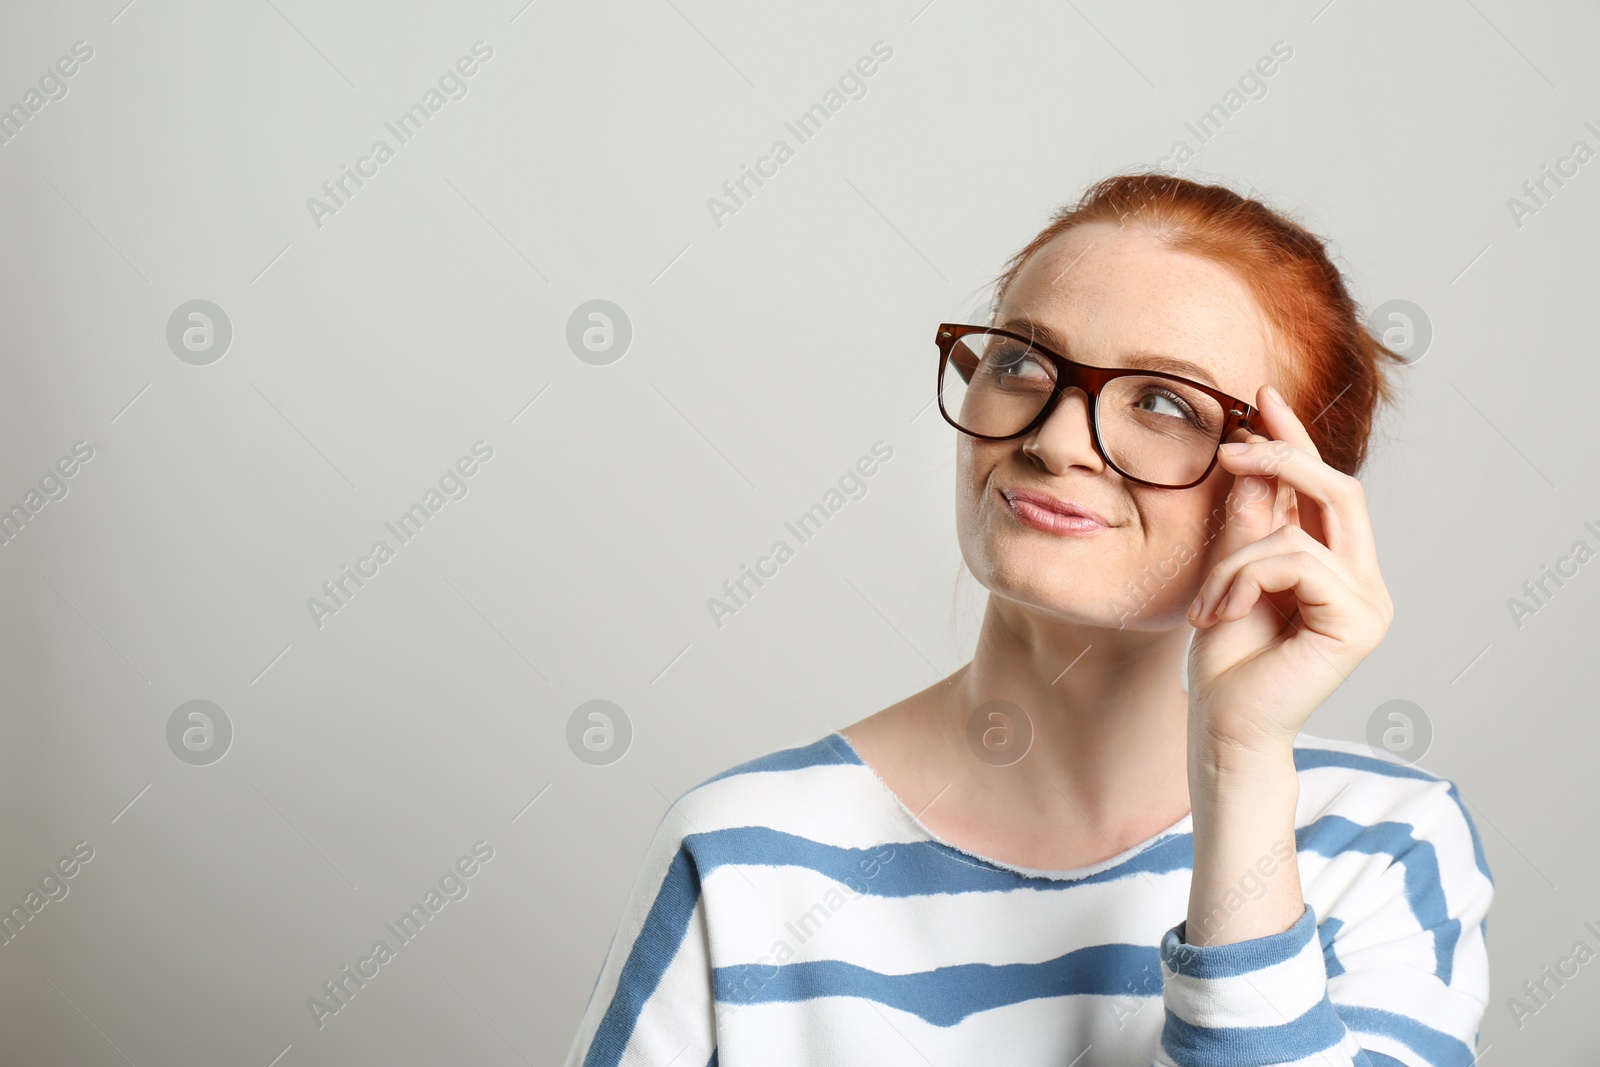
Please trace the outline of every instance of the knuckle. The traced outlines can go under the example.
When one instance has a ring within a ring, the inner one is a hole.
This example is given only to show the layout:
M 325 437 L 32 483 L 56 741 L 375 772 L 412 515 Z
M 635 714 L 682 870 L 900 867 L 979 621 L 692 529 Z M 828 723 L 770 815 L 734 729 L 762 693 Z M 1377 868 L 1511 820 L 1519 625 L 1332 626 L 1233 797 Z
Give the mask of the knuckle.
M 1304 550 L 1309 548 L 1315 540 L 1304 528 L 1293 523 L 1287 523 L 1275 531 L 1275 536 L 1289 546 L 1297 546 Z

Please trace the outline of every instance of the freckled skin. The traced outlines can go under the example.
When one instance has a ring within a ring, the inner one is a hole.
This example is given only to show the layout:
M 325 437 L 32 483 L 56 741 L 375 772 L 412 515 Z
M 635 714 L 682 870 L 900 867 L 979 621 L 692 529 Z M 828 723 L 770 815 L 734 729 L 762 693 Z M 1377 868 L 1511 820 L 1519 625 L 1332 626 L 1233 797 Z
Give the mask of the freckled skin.
M 1208 515 L 1220 512 L 1233 477 L 1218 465 L 1198 487 L 1174 492 L 1129 482 L 1103 463 L 1092 446 L 1085 395 L 1075 390 L 1063 398 L 1049 420 L 1029 437 L 995 443 L 957 434 L 957 531 L 966 564 L 1009 612 L 1018 606 L 1096 626 L 1167 629 L 1178 625 L 1209 562 L 1196 559 L 1147 606 L 1133 615 L 1124 582 L 1150 572 L 1171 574 L 1177 545 L 1189 546 L 1177 559 L 1202 552 Z M 1274 332 L 1251 293 L 1235 274 L 1213 261 L 1163 248 L 1147 230 L 1097 223 L 1072 229 L 1036 252 L 1016 275 L 995 322 L 1022 315 L 1047 324 L 1072 344 L 1068 357 L 1095 366 L 1122 366 L 1121 354 L 1142 349 L 1180 357 L 1208 368 L 1223 391 L 1249 401 L 1262 381 L 1280 384 L 1273 357 Z M 998 490 L 1012 484 L 1042 490 L 1089 507 L 1119 526 L 1090 538 L 1058 537 L 1017 524 Z

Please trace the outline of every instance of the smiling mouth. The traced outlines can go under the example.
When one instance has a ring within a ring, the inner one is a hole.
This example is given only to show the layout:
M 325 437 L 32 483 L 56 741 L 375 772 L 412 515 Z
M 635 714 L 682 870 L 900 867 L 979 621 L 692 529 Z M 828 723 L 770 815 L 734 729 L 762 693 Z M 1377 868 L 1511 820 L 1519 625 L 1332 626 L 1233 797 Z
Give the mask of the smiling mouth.
M 1010 513 L 1021 523 L 1039 531 L 1060 535 L 1076 535 L 1093 534 L 1113 528 L 1106 520 L 1088 509 L 1043 493 L 1014 489 L 999 491 Z

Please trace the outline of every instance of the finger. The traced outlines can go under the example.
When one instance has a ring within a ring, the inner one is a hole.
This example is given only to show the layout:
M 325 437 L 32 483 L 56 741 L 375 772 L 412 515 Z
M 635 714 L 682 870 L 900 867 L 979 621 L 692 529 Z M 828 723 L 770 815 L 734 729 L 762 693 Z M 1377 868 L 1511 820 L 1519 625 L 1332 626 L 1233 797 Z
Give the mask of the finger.
M 1306 427 L 1282 396 L 1269 384 L 1265 384 L 1258 389 L 1257 402 L 1260 417 L 1255 420 L 1257 432 L 1265 429 L 1266 435 L 1274 439 L 1287 441 L 1293 446 L 1321 459 L 1320 452 Z
M 1324 561 L 1307 551 L 1296 551 L 1250 561 L 1238 570 L 1217 614 L 1218 623 L 1242 619 L 1266 593 L 1291 592 L 1298 603 L 1302 629 L 1308 629 L 1334 640 L 1345 641 L 1356 635 L 1367 615 L 1358 596 Z
M 1219 532 L 1216 559 L 1225 558 L 1242 547 L 1267 535 L 1274 529 L 1273 510 L 1275 505 L 1274 480 L 1269 477 L 1249 476 L 1235 476 L 1225 500 L 1223 527 Z M 1267 440 L 1243 427 L 1237 427 L 1228 438 L 1230 442 L 1248 443 Z
M 1198 625 L 1214 622 L 1216 606 L 1228 593 L 1238 573 L 1247 565 L 1261 559 L 1300 552 L 1310 553 L 1330 569 L 1348 587 L 1356 589 L 1359 585 L 1342 560 L 1300 527 L 1286 524 L 1263 538 L 1244 546 L 1214 565 L 1204 578 L 1188 617 Z
M 1268 382 L 1258 389 L 1257 406 L 1259 411 L 1258 428 L 1266 431 L 1270 438 L 1286 441 L 1291 445 L 1320 459 L 1320 452 L 1306 427 L 1281 394 Z M 1325 539 L 1325 530 L 1319 514 L 1313 511 L 1303 514 L 1296 508 L 1297 500 L 1292 487 L 1284 486 L 1280 492 L 1279 523 L 1292 521 L 1307 528 L 1320 540 Z
M 1217 559 L 1226 558 L 1251 543 L 1259 540 L 1273 531 L 1274 494 L 1270 478 L 1247 474 L 1235 478 L 1225 501 L 1225 520 L 1217 545 Z
M 1219 446 L 1219 462 L 1226 469 L 1240 475 L 1249 474 L 1274 477 L 1295 491 L 1300 525 L 1343 558 L 1363 567 L 1375 564 L 1376 553 L 1363 489 L 1359 481 L 1330 467 L 1313 452 L 1302 451 L 1283 439 L 1264 442 L 1247 442 L 1236 452 L 1232 443 Z M 1301 505 L 1301 497 L 1307 497 L 1315 503 L 1320 523 L 1313 523 L 1307 509 Z
M 1295 493 L 1293 489 L 1276 478 L 1268 478 L 1268 485 L 1272 489 L 1274 498 L 1271 527 L 1274 530 L 1291 522 L 1299 524 Z M 1270 442 L 1271 439 L 1255 433 L 1245 433 L 1240 439 L 1253 443 Z

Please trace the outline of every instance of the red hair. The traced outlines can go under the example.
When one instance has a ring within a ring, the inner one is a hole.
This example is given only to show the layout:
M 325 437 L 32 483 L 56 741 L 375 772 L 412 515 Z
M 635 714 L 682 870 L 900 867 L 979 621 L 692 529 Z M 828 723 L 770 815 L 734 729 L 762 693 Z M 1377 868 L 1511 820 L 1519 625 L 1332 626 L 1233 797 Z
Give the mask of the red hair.
M 1203 256 L 1232 269 L 1249 289 L 1291 351 L 1279 368 L 1284 396 L 1308 430 L 1324 462 L 1347 475 L 1355 475 L 1364 464 L 1376 408 L 1394 401 L 1394 391 L 1384 372 L 1387 366 L 1404 365 L 1406 359 L 1383 344 L 1367 327 L 1338 270 L 1329 259 L 1322 239 L 1265 205 L 1226 188 L 1159 173 L 1116 175 L 1089 187 L 1075 206 L 1061 208 L 1027 245 L 1010 258 L 999 277 L 993 307 L 997 312 L 1008 288 L 1029 256 L 1068 229 L 1089 222 L 1143 225 L 1170 249 Z

